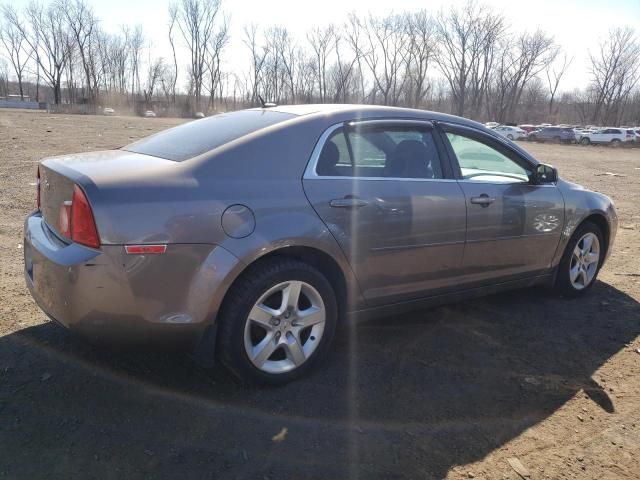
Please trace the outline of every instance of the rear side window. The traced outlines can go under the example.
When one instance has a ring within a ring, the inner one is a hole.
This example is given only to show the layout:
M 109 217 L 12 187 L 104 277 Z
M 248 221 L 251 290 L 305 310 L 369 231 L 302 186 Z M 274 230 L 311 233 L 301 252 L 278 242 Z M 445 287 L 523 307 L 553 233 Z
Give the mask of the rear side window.
M 341 128 L 335 131 L 326 142 L 321 152 L 316 165 L 316 175 L 323 177 L 395 178 L 442 179 L 443 175 L 441 164 L 431 131 L 418 126 L 383 126 L 359 126 L 345 130 Z
M 283 121 L 293 118 L 296 115 L 270 110 L 245 110 L 218 115 L 189 122 L 143 139 L 124 147 L 122 150 L 149 155 L 176 161 L 183 161 L 197 156 L 241 137 Z

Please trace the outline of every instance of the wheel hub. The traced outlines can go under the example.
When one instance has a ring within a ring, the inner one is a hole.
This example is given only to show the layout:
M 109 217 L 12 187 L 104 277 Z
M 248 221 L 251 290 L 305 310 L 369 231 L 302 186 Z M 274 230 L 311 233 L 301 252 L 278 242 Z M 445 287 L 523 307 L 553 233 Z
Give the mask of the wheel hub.
M 574 249 L 573 255 L 573 259 L 570 263 L 569 272 L 570 280 L 574 288 L 581 290 L 591 283 L 596 274 L 599 260 L 599 249 L 600 247 L 598 238 L 592 233 L 587 233 L 578 241 Z
M 299 281 L 287 281 L 274 286 L 261 295 L 250 312 L 245 325 L 245 350 L 250 360 L 257 368 L 268 373 L 281 373 L 293 370 L 305 362 L 317 347 L 324 331 L 325 317 L 324 303 L 320 294 L 312 285 Z

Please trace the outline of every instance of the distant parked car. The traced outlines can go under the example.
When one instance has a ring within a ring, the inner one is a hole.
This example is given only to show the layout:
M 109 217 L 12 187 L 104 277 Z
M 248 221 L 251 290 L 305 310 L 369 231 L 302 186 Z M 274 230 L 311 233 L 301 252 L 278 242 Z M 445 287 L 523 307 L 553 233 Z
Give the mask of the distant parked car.
M 626 136 L 626 140 L 624 140 L 628 143 L 635 143 L 637 137 L 636 132 L 632 129 L 627 129 L 625 130 Z
M 583 132 L 578 142 L 583 145 L 596 144 L 608 144 L 614 147 L 620 146 L 627 138 L 626 132 L 618 128 L 605 128 L 587 132 Z
M 194 114 L 194 118 L 199 119 L 205 118 L 205 114 L 202 112 L 197 112 Z
M 152 110 L 148 110 L 144 113 L 144 117 L 147 118 L 153 118 L 157 117 L 156 113 Z
M 500 125 L 498 122 L 486 122 L 485 125 L 488 128 L 494 128 Z
M 527 136 L 528 140 L 533 141 L 542 142 L 573 143 L 575 140 L 575 133 L 571 128 L 563 127 L 546 127 L 530 132 Z
M 115 110 L 114 109 L 109 107 L 105 107 L 103 110 L 103 114 L 107 116 L 110 116 L 115 114 Z
M 524 125 L 519 125 L 518 127 L 526 132 L 527 134 L 539 128 L 534 125 L 530 124 L 522 124 Z
M 575 136 L 575 140 L 578 144 L 580 140 L 585 134 L 587 134 L 592 132 L 595 130 L 588 128 L 579 127 L 573 129 Z
M 526 137 L 526 132 L 522 129 L 518 127 L 504 125 L 500 125 L 492 129 L 501 135 L 511 140 L 518 140 Z
M 636 144 L 640 144 L 640 129 L 636 129 L 635 132 L 635 137 L 634 141 Z

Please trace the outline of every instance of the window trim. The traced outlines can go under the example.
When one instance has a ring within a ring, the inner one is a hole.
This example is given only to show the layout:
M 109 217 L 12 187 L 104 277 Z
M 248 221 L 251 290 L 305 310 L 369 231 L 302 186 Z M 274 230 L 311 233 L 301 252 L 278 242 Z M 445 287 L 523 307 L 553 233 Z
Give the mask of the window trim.
M 528 182 L 479 182 L 463 178 L 460 164 L 446 133 L 458 134 L 470 138 L 486 145 L 496 150 L 526 170 L 531 170 L 533 173 L 540 162 L 530 160 L 501 139 L 488 134 L 472 127 L 452 123 L 438 122 L 442 139 L 446 146 L 447 152 L 454 170 L 454 175 L 457 180 L 462 183 L 472 183 L 477 184 L 481 183 L 497 185 L 509 185 L 519 183 L 529 185 L 539 185 L 532 182 L 530 178 Z M 548 186 L 553 184 L 543 184 Z
M 382 119 L 349 120 L 331 125 L 322 133 L 315 146 L 303 175 L 303 179 L 353 180 L 380 181 L 398 181 L 396 180 L 419 182 L 457 182 L 451 168 L 450 160 L 440 135 L 436 132 L 435 123 L 429 120 L 415 119 L 387 118 L 389 119 Z M 444 178 L 421 178 L 387 177 L 341 176 L 324 176 L 316 174 L 316 167 L 321 153 L 327 141 L 337 129 L 343 128 L 350 154 L 352 156 L 350 141 L 347 134 L 348 130 L 361 125 L 381 125 L 399 126 L 403 125 L 412 126 L 421 126 L 431 131 Z

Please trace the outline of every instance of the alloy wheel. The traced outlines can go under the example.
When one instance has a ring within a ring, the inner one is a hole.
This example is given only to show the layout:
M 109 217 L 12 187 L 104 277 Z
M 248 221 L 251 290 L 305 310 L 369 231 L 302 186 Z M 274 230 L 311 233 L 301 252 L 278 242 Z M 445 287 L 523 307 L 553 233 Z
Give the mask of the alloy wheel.
M 302 365 L 313 353 L 320 343 L 324 332 L 326 317 L 325 305 L 319 292 L 310 284 L 300 281 L 287 281 L 274 286 L 262 294 L 251 309 L 245 323 L 244 336 L 245 351 L 252 364 L 263 372 L 275 374 L 291 371 Z
M 582 236 L 574 248 L 569 266 L 569 278 L 573 287 L 577 290 L 581 290 L 587 287 L 593 280 L 597 272 L 600 256 L 600 245 L 598 237 L 593 233 L 589 232 Z

